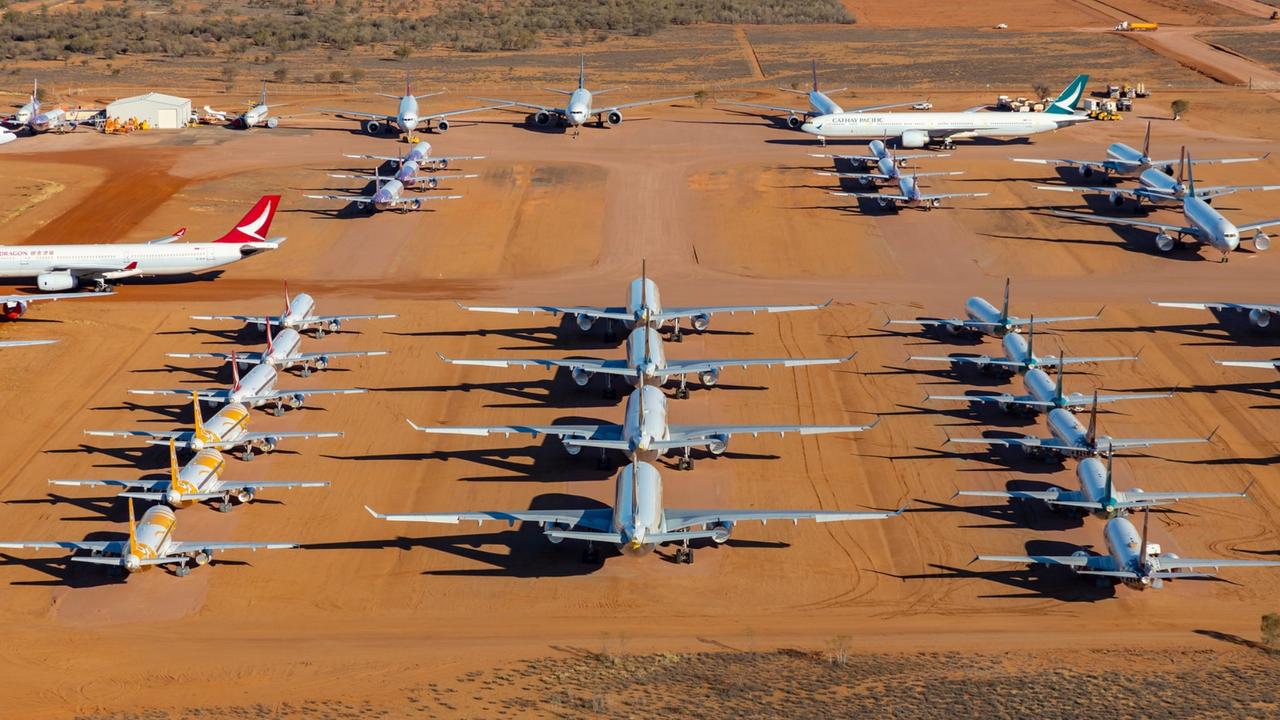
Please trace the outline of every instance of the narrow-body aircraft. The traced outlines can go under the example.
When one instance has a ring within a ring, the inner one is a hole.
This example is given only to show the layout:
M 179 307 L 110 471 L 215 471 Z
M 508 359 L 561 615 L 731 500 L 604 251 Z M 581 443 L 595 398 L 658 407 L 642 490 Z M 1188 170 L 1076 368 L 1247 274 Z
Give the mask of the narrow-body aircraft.
M 397 111 L 393 114 L 376 113 L 352 110 L 316 108 L 317 112 L 334 115 L 362 118 L 361 127 L 367 135 L 377 135 L 393 129 L 404 135 L 412 135 L 416 130 L 446 132 L 450 126 L 449 118 L 465 114 L 506 107 L 506 103 L 435 113 L 421 113 L 418 101 L 431 97 L 441 95 L 444 91 L 439 91 L 416 95 L 412 93 L 409 80 L 406 79 L 404 95 L 399 96 L 377 92 L 378 96 L 397 101 Z
M 389 351 L 335 351 L 308 353 L 301 351 L 301 333 L 291 328 L 286 328 L 274 336 L 269 321 L 266 330 L 267 342 L 265 349 L 259 352 L 226 352 L 167 353 L 168 357 L 196 359 L 214 359 L 245 365 L 270 365 L 280 370 L 298 368 L 303 378 L 311 375 L 313 371 L 326 369 L 337 358 L 385 356 Z
M 236 405 L 253 408 L 270 406 L 273 414 L 277 416 L 283 415 L 286 407 L 296 409 L 302 407 L 307 398 L 314 395 L 341 395 L 358 394 L 368 392 L 363 388 L 333 389 L 297 389 L 283 390 L 276 387 L 279 376 L 278 370 L 272 364 L 257 364 L 242 377 L 239 372 L 239 361 L 233 353 L 229 360 L 234 380 L 230 388 L 195 390 L 181 388 L 169 389 L 139 389 L 129 390 L 130 395 L 195 396 L 198 400 L 217 405 Z
M 1014 162 L 1045 165 L 1058 165 L 1076 167 L 1084 178 L 1091 178 L 1097 173 L 1104 177 L 1117 176 L 1132 176 L 1144 174 L 1148 170 L 1155 170 L 1169 178 L 1173 177 L 1175 167 L 1180 163 L 1179 159 L 1154 159 L 1149 155 L 1151 131 L 1151 123 L 1147 122 L 1141 150 L 1122 142 L 1113 142 L 1107 147 L 1105 160 L 1062 159 L 1048 158 L 1011 158 Z M 1259 156 L 1204 159 L 1194 161 L 1198 164 L 1236 164 L 1265 160 L 1270 153 Z
M 305 194 L 306 198 L 353 203 L 360 211 L 375 212 L 393 210 L 402 213 L 422 209 L 426 201 L 454 200 L 461 199 L 463 195 L 449 195 L 406 197 L 404 193 L 407 188 L 404 182 L 394 178 L 387 178 L 376 174 L 370 176 L 358 175 L 330 174 L 330 177 L 352 179 L 372 180 L 374 184 L 373 193 L 366 195 Z M 462 175 L 457 177 L 478 177 L 478 175 Z
M 1066 322 L 1093 320 L 1100 318 L 1101 310 L 1090 316 L 1059 316 L 1022 318 L 1009 313 L 1010 278 L 1006 278 L 1002 307 L 998 309 L 983 297 L 974 295 L 966 300 L 964 306 L 965 318 L 940 319 L 888 320 L 887 325 L 918 325 L 926 327 L 940 327 L 955 335 L 963 334 L 986 335 L 999 338 L 1032 326 Z
M 260 331 L 265 332 L 268 325 L 304 332 L 312 329 L 316 338 L 321 338 L 328 332 L 338 332 L 345 323 L 355 320 L 386 319 L 398 318 L 397 314 L 358 314 L 320 315 L 315 312 L 316 302 L 313 296 L 307 293 L 299 293 L 291 297 L 286 283 L 284 290 L 284 311 L 278 315 L 193 315 L 190 319 L 210 321 L 237 321 L 255 327 Z
M 1034 352 L 1034 330 L 1035 318 L 1033 314 L 1028 326 L 1030 329 L 1025 338 L 1021 333 L 1009 332 L 1002 337 L 1001 343 L 1006 355 L 1002 357 L 994 357 L 986 355 L 908 356 L 908 361 L 945 362 L 954 365 L 973 365 L 983 372 L 996 373 L 1011 376 L 1018 373 L 1024 373 L 1037 368 L 1050 368 L 1065 365 L 1115 361 L 1137 361 L 1137 355 L 1127 356 L 1101 356 L 1061 358 L 1053 355 L 1037 356 Z
M 896 179 L 899 192 L 867 192 L 829 191 L 831 195 L 875 200 L 881 207 L 895 210 L 900 207 L 906 207 L 926 210 L 941 207 L 945 199 L 983 197 L 991 194 L 986 192 L 940 193 L 927 193 L 915 178 L 935 174 L 960 174 L 954 173 L 930 173 L 907 176 L 899 175 Z
M 1063 362 L 1058 363 L 1056 383 L 1042 368 L 1035 367 L 1024 373 L 1022 377 L 1026 393 L 1021 395 L 1008 393 L 973 395 L 926 395 L 925 401 L 942 401 L 965 402 L 975 405 L 990 404 L 998 407 L 1005 412 L 1029 414 L 1043 413 L 1055 408 L 1065 409 L 1073 412 L 1086 409 L 1095 401 L 1100 404 L 1134 400 L 1171 398 L 1174 393 L 1126 393 L 1089 395 L 1077 392 L 1064 393 L 1064 365 L 1070 361 L 1063 352 Z

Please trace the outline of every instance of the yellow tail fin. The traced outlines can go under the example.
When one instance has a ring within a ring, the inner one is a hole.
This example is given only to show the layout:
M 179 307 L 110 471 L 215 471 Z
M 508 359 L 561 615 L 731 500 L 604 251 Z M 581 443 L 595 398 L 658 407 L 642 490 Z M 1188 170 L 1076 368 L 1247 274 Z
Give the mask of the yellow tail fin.
M 205 441 L 212 439 L 212 436 L 205 431 L 199 401 L 198 392 L 192 392 L 193 414 L 194 423 L 193 430 L 194 437 L 200 440 Z
M 129 533 L 129 554 L 136 556 L 137 552 L 136 526 L 132 498 L 128 498 L 128 511 Z
M 170 486 L 176 488 L 178 484 L 178 464 L 176 452 L 176 441 L 171 438 L 169 445 L 170 477 Z

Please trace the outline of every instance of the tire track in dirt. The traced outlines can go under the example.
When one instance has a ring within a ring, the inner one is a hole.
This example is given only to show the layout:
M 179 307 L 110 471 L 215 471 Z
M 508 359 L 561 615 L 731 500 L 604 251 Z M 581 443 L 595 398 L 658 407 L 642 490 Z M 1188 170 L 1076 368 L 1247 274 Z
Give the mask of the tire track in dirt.
M 753 79 L 760 80 L 765 80 L 766 76 L 759 61 L 758 56 L 746 32 L 745 28 L 739 27 L 734 27 L 734 32 L 735 38 L 739 43 L 743 51 L 744 57 L 751 71 Z

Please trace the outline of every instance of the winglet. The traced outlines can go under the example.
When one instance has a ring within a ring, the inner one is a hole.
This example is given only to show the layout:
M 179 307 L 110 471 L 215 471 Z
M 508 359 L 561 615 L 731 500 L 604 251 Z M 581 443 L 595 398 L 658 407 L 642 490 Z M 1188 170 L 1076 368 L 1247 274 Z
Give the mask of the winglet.
M 415 430 L 419 431 L 423 431 L 424 429 L 423 427 L 419 426 L 412 421 L 406 418 L 406 422 Z
M 380 519 L 386 519 L 387 515 L 379 513 L 366 505 L 365 508 L 368 513 L 375 518 Z
M 204 441 L 212 439 L 212 435 L 204 429 L 202 413 L 200 408 L 199 399 L 199 393 L 193 390 L 191 394 L 193 407 L 193 436 L 197 439 Z
M 1096 388 L 1093 393 L 1093 400 L 1090 412 L 1089 421 L 1086 436 L 1086 443 L 1090 446 L 1094 446 L 1096 439 L 1096 426 L 1098 403 L 1098 392 Z
M 234 392 L 240 389 L 241 380 L 239 370 L 239 365 L 236 351 L 233 350 L 230 355 L 231 368 L 233 381 L 231 391 Z
M 452 364 L 453 360 L 446 356 L 441 352 L 437 351 L 437 356 L 444 362 Z

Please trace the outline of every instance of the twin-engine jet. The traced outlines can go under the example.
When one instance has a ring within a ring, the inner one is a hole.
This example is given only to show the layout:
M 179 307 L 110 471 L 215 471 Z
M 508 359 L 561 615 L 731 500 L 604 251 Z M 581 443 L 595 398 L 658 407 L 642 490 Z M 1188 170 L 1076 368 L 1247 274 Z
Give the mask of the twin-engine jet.
M 1097 174 L 1108 176 L 1131 176 L 1144 174 L 1148 170 L 1155 170 L 1168 177 L 1173 176 L 1175 166 L 1180 165 L 1180 159 L 1154 159 L 1149 155 L 1151 132 L 1151 123 L 1148 121 L 1141 149 L 1137 149 L 1123 142 L 1113 142 L 1106 148 L 1106 160 L 1057 159 L 1031 158 L 1011 158 L 1014 162 L 1045 165 L 1060 165 L 1076 167 L 1084 178 L 1090 178 Z M 1221 158 L 1196 160 L 1194 164 L 1231 164 L 1264 161 L 1270 153 L 1259 156 Z
M 250 411 L 244 404 L 230 403 L 225 405 L 205 423 L 201 412 L 199 394 L 192 391 L 193 425 L 191 430 L 160 431 L 146 430 L 86 430 L 85 434 L 91 436 L 121 438 L 142 438 L 147 445 L 166 445 L 172 442 L 178 446 L 197 452 L 210 447 L 227 453 L 239 449 L 241 461 L 251 461 L 255 453 L 268 453 L 273 451 L 281 439 L 339 438 L 344 436 L 342 432 L 287 431 L 265 432 L 249 432 Z
M 33 89 L 28 102 L 21 106 L 14 115 L 4 121 L 19 131 L 24 130 L 31 135 L 40 134 L 52 131 L 62 132 L 76 130 L 77 124 L 62 107 L 42 111 L 42 104 L 39 98 L 38 81 L 33 81 Z M 7 133 L 8 138 L 0 138 L 0 144 L 17 139 L 14 133 Z
M 116 487 L 125 489 L 117 495 L 124 498 L 161 502 L 175 509 L 187 507 L 193 504 L 217 500 L 219 511 L 230 512 L 236 502 L 246 504 L 254 500 L 261 490 L 328 487 L 331 483 L 316 481 L 224 481 L 225 460 L 219 449 L 207 447 L 199 451 L 184 466 L 179 467 L 176 452 L 176 439 L 170 438 L 169 443 L 170 456 L 169 477 L 164 480 L 92 480 L 58 479 L 48 481 L 51 485 L 82 487 Z
M 1117 516 L 1106 523 L 1103 534 L 1107 555 L 1095 555 L 1083 549 L 1069 556 L 1025 555 L 981 555 L 976 559 L 984 561 L 1067 567 L 1077 574 L 1124 584 L 1136 590 L 1159 589 L 1165 580 L 1214 578 L 1219 568 L 1246 567 L 1269 567 L 1280 566 L 1280 561 L 1183 558 L 1174 553 L 1163 553 L 1159 545 L 1148 543 L 1149 510 L 1144 509 L 1143 528 L 1140 535 L 1129 519 Z
M 476 177 L 472 175 L 442 175 L 430 174 L 443 169 L 456 162 L 483 160 L 487 156 L 431 156 L 431 144 L 424 141 L 415 144 L 407 154 L 396 156 L 361 154 L 343 154 L 346 158 L 372 160 L 393 163 L 396 169 L 391 178 L 401 182 L 405 187 L 417 190 L 437 189 L 440 180 Z
M 403 195 L 407 188 L 406 184 L 398 179 L 381 176 L 376 171 L 374 175 L 362 175 L 330 174 L 330 177 L 374 181 L 374 192 L 366 195 L 306 194 L 306 198 L 353 203 L 357 210 L 373 213 L 381 211 L 394 210 L 401 213 L 422 209 L 425 202 L 462 199 L 463 195 L 446 195 L 407 197 Z M 473 178 L 479 175 L 471 174 L 446 177 Z M 441 179 L 447 176 L 436 176 L 433 180 Z
M 416 130 L 446 132 L 450 126 L 449 118 L 465 114 L 506 107 L 507 103 L 437 113 L 421 114 L 418 102 L 426 98 L 444 94 L 444 90 L 418 95 L 412 93 L 409 80 L 406 79 L 404 95 L 399 96 L 382 93 L 376 93 L 380 97 L 396 100 L 398 104 L 395 114 L 374 113 L 352 110 L 316 108 L 315 111 L 326 114 L 358 118 L 362 118 L 361 127 L 369 135 L 376 135 L 393 130 L 404 135 L 412 135 Z
M 284 289 L 284 312 L 279 315 L 192 315 L 191 319 L 209 321 L 230 321 L 241 322 L 248 326 L 256 327 L 260 331 L 265 332 L 268 325 L 303 332 L 311 329 L 317 339 L 321 338 L 328 332 L 338 332 L 345 323 L 352 320 L 391 319 L 398 318 L 397 314 L 361 314 L 319 315 L 315 313 L 316 301 L 310 294 L 300 293 L 290 298 L 287 282 Z
M 921 101 L 912 101 L 891 103 L 846 110 L 834 101 L 830 96 L 848 90 L 845 87 L 823 91 L 819 90 L 819 85 L 816 66 L 816 60 L 812 60 L 812 85 L 809 91 L 783 87 L 777 89 L 790 93 L 805 96 L 808 102 L 808 108 L 795 108 L 737 101 L 716 100 L 718 104 L 731 105 L 778 112 L 787 114 L 786 123 L 791 129 L 799 129 L 804 122 L 816 117 L 844 113 L 868 112 L 917 104 Z
M 1064 379 L 1064 365 L 1070 363 L 1064 352 L 1062 361 L 1057 366 L 1057 379 L 1056 383 L 1039 366 L 1029 370 L 1022 376 L 1026 394 L 1016 395 L 1010 393 L 954 395 L 926 395 L 925 401 L 950 401 L 967 402 L 974 405 L 991 404 L 1006 412 L 1020 412 L 1030 414 L 1046 412 L 1055 408 L 1077 411 L 1088 408 L 1094 402 L 1105 404 L 1127 400 L 1161 399 L 1172 397 L 1173 392 L 1147 393 L 1093 394 L 1092 398 L 1088 395 L 1077 392 L 1065 393 L 1063 385 Z
M 669 424 L 667 420 L 668 401 L 666 396 L 658 387 L 643 385 L 627 396 L 623 424 L 523 425 L 483 426 L 421 426 L 409 421 L 413 428 L 423 433 L 478 436 L 525 434 L 536 437 L 543 434 L 558 436 L 569 455 L 577 455 L 585 448 L 600 449 L 602 466 L 606 452 L 611 450 L 623 452 L 631 459 L 652 459 L 669 452 L 680 452 L 679 469 L 692 468 L 691 449 L 697 447 L 705 448 L 714 456 L 722 455 L 727 449 L 730 438 L 735 435 L 786 434 L 812 435 L 859 432 L 873 428 L 879 419 L 867 425 L 686 425 Z
M 267 343 L 265 349 L 259 352 L 226 352 L 167 353 L 168 357 L 194 359 L 216 359 L 241 365 L 269 365 L 281 370 L 299 368 L 302 376 L 306 377 L 316 370 L 325 370 L 336 358 L 382 356 L 389 355 L 388 351 L 333 351 L 314 353 L 305 353 L 300 350 L 302 335 L 297 331 L 288 327 L 273 337 L 270 321 L 266 325 Z
M 983 197 L 991 194 L 986 192 L 940 193 L 927 193 L 915 178 L 931 175 L 953 175 L 962 173 L 952 172 L 950 173 L 934 173 L 914 174 L 909 176 L 899 175 L 895 178 L 898 188 L 898 193 L 881 192 L 829 191 L 831 195 L 875 200 L 881 208 L 896 209 L 900 206 L 928 210 L 942 206 L 944 199 Z
M 811 510 L 683 510 L 664 508 L 662 483 L 659 470 L 649 463 L 635 460 L 617 474 L 614 508 L 492 511 L 438 513 L 383 514 L 365 506 L 372 516 L 383 520 L 456 524 L 466 520 L 480 523 L 490 521 L 539 523 L 548 541 L 556 545 L 567 539 L 587 541 L 588 547 L 584 560 L 598 561 L 594 543 L 613 544 L 623 555 L 646 557 L 664 543 L 680 543 L 675 554 L 676 562 L 688 564 L 693 562 L 693 552 L 688 546 L 689 541 L 707 539 L 721 545 L 729 539 L 736 524 L 754 521 L 765 523 L 774 521 L 798 523 L 802 519 L 821 523 L 860 520 L 880 520 L 902 515 L 903 509 L 893 512 L 850 512 Z
M 98 541 L 54 541 L 0 542 L 0 548 L 29 549 L 62 549 L 76 551 L 88 551 L 90 555 L 72 555 L 67 561 L 93 564 L 124 571 L 130 574 L 161 565 L 176 565 L 175 575 L 186 576 L 193 565 L 202 566 L 210 563 L 216 553 L 235 550 L 258 550 L 291 549 L 299 546 L 295 543 L 267 542 L 232 542 L 178 541 L 173 536 L 177 521 L 174 511 L 165 505 L 154 505 L 144 513 L 140 521 L 135 524 L 133 507 L 131 498 L 128 502 L 129 514 L 129 536 L 127 540 Z
M 113 292 L 93 293 L 56 293 L 37 295 L 0 295 L 0 320 L 7 321 L 13 321 L 22 317 L 27 312 L 29 304 L 35 301 L 89 298 L 111 296 Z
M 1057 367 L 1064 365 L 1117 361 L 1137 361 L 1137 355 L 1128 356 L 1059 357 L 1050 355 L 1046 356 L 1038 356 L 1034 354 L 1034 332 L 1035 318 L 1033 314 L 1028 323 L 1029 331 L 1025 339 L 1020 333 L 1008 332 L 1003 337 L 1001 343 L 1006 355 L 1002 357 L 993 357 L 984 355 L 908 356 L 908 361 L 942 362 L 957 365 L 971 364 L 984 372 L 995 372 L 1011 375 L 1018 373 L 1025 373 L 1033 369 Z
M 967 299 L 964 306 L 965 318 L 938 319 L 922 318 L 910 320 L 888 320 L 887 325 L 918 325 L 926 327 L 940 327 L 956 335 L 963 333 L 978 335 L 987 335 L 998 338 L 1010 333 L 1015 333 L 1024 328 L 1029 328 L 1036 324 L 1042 325 L 1054 323 L 1093 320 L 1100 318 L 1101 310 L 1091 316 L 1059 316 L 1023 318 L 1009 314 L 1010 279 L 1006 278 L 1002 307 L 997 309 L 988 301 L 980 296 L 974 296 Z

